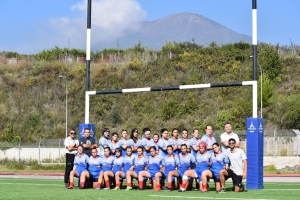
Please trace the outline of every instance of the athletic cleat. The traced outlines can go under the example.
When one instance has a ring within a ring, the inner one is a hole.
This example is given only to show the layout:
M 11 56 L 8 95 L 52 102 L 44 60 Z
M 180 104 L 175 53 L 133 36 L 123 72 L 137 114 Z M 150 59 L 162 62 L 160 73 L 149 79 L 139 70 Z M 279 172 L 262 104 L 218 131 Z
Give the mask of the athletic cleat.
M 126 191 L 132 190 L 132 187 L 127 186 Z
M 94 188 L 97 190 L 98 190 L 102 189 L 99 187 Z
M 173 190 L 169 188 L 167 188 L 163 191 L 167 192 L 171 192 Z
M 116 187 L 112 190 L 120 190 L 120 188 L 118 187 Z
M 110 188 L 108 187 L 104 188 L 102 189 L 104 190 L 110 190 Z
M 140 188 L 134 189 L 137 191 L 143 190 L 143 189 L 139 187 Z
M 65 188 L 68 188 L 70 184 L 69 183 L 65 183 Z
M 242 184 L 241 183 L 240 192 L 243 192 L 245 189 L 244 184 Z
M 85 188 L 80 186 L 79 189 L 81 190 Z
M 181 188 L 177 191 L 180 192 L 185 192 L 186 190 L 182 188 Z
M 208 192 L 207 189 L 202 189 L 201 192 L 204 193 Z
M 75 187 L 72 186 L 70 186 L 66 189 L 73 189 Z
M 221 188 L 218 192 L 217 190 L 217 193 L 226 193 L 226 189 L 225 188 Z

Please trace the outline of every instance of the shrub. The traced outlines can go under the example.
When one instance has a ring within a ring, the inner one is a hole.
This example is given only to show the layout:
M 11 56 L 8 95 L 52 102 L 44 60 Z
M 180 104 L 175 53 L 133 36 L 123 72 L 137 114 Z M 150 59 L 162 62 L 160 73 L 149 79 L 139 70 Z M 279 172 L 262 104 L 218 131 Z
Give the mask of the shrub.
M 8 169 L 17 170 L 24 170 L 25 169 L 25 165 L 15 161 L 11 161 L 13 162 L 8 162 L 6 165 L 6 166 Z

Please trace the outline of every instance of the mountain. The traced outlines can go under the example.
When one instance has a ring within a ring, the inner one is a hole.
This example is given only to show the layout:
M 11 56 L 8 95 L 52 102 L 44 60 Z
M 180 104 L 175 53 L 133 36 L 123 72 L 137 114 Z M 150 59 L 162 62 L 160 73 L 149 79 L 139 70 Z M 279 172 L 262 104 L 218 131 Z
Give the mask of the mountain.
M 173 14 L 165 17 L 161 19 L 152 21 L 144 21 L 140 22 L 140 27 L 138 31 L 134 32 L 130 32 L 118 39 L 119 46 L 124 49 L 125 48 L 132 47 L 137 44 L 140 39 L 142 44 L 142 45 L 147 47 L 151 49 L 159 49 L 168 42 L 181 42 L 190 41 L 194 40 L 197 44 L 206 45 L 212 42 L 216 42 L 218 44 L 224 44 L 238 42 L 242 41 L 244 42 L 251 43 L 251 37 L 243 34 L 240 34 L 220 24 L 201 15 L 185 12 L 183 13 Z M 105 42 L 100 44 L 96 44 L 91 48 L 101 46 L 105 48 L 117 48 L 117 44 L 115 39 L 115 41 Z

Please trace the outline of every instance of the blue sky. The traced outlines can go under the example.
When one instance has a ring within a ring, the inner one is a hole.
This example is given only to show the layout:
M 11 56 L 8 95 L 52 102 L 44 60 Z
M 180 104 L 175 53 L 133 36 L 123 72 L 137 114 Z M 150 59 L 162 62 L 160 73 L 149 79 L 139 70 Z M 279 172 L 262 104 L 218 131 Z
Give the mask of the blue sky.
M 60 47 L 67 47 L 85 49 L 86 37 L 86 0 L 0 0 L 0 51 L 16 51 L 20 53 L 37 53 L 42 50 L 51 48 L 56 45 Z M 122 36 L 126 30 L 138 30 L 137 21 L 147 21 L 159 19 L 171 14 L 182 12 L 189 12 L 199 14 L 211 19 L 237 32 L 251 36 L 252 34 L 252 0 L 152 0 L 92 0 L 93 4 L 92 13 L 92 43 L 110 39 L 115 39 Z M 257 0 L 258 26 L 258 40 L 267 43 L 285 45 L 290 45 L 290 40 L 300 46 L 300 0 Z

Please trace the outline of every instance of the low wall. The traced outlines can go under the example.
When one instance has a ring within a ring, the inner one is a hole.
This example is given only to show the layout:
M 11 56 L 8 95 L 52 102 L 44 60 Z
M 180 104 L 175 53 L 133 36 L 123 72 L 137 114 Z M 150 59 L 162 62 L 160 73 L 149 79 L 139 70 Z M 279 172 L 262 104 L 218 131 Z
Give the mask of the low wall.
M 291 167 L 300 166 L 300 157 L 298 156 L 264 156 L 264 164 L 263 162 L 264 167 L 267 166 L 271 165 L 275 165 L 276 169 L 282 169 L 286 167 Z

